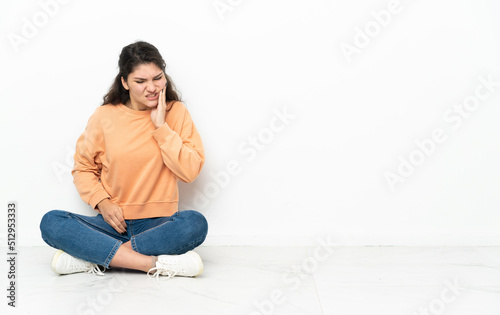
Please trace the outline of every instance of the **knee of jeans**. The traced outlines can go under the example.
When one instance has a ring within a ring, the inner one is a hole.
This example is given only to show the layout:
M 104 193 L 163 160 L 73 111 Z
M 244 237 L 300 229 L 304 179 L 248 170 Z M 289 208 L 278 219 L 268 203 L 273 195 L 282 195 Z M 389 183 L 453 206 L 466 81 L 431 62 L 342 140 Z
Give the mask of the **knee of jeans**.
M 184 218 L 190 221 L 190 226 L 192 227 L 196 234 L 202 237 L 206 236 L 208 231 L 208 223 L 204 215 L 197 211 L 191 210 L 186 210 L 181 212 L 185 212 L 184 214 L 186 218 Z
M 65 212 L 60 210 L 52 210 L 48 212 L 42 217 L 40 224 L 40 230 L 42 235 L 42 239 L 47 243 L 50 245 L 49 242 L 51 243 L 50 241 L 56 233 L 54 233 L 57 228 L 59 224 L 60 219 L 63 217 Z

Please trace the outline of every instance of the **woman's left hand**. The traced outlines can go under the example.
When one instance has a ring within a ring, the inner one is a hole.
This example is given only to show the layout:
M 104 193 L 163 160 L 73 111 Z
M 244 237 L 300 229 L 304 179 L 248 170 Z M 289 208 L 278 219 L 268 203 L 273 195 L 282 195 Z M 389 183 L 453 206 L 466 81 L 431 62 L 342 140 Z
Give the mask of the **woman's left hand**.
M 153 108 L 151 112 L 151 119 L 156 128 L 158 128 L 162 126 L 165 122 L 166 108 L 166 102 L 165 97 L 166 85 L 160 92 L 159 94 L 158 103 L 157 107 Z

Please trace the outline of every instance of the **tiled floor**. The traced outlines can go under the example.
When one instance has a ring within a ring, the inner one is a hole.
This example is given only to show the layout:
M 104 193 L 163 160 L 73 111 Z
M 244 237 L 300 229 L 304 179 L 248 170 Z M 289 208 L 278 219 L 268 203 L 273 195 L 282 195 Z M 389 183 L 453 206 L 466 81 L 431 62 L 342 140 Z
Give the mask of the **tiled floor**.
M 103 277 L 89 274 L 58 276 L 52 273 L 48 265 L 55 250 L 48 247 L 19 248 L 17 308 L 13 310 L 2 303 L 0 314 L 208 314 L 255 315 L 288 314 L 383 315 L 425 315 L 429 314 L 472 315 L 500 315 L 500 248 L 493 247 L 322 247 L 201 247 L 196 250 L 204 258 L 205 272 L 196 278 L 175 278 L 158 282 L 139 272 L 119 270 L 108 270 Z M 7 272 L 4 262 L 2 272 Z

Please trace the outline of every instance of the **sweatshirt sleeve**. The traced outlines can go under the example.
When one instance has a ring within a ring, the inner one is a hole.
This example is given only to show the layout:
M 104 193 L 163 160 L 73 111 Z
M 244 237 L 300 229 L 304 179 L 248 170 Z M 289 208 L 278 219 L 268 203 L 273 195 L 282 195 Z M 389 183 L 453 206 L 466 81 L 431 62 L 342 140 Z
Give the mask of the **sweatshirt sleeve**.
M 103 134 L 98 113 L 99 107 L 94 114 L 90 117 L 85 130 L 82 135 L 78 138 L 74 158 L 74 167 L 72 171 L 73 181 L 82 199 L 93 208 L 96 209 L 97 204 L 104 199 L 110 198 L 100 181 L 102 165 L 100 157 L 104 152 L 104 143 Z
M 165 164 L 174 174 L 177 178 L 187 183 L 192 182 L 200 173 L 205 160 L 203 144 L 200 136 L 193 122 L 189 113 L 183 104 L 178 102 L 176 111 L 179 113 L 175 115 L 175 121 L 171 122 L 170 125 L 166 122 L 152 133 L 160 148 L 163 160 Z

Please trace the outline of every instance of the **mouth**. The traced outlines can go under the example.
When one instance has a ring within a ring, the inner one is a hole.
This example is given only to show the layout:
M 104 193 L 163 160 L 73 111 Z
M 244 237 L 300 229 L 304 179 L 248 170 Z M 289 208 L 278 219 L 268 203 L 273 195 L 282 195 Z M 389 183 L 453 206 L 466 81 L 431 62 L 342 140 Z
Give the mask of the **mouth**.
M 160 93 L 150 93 L 152 94 L 147 94 L 146 97 L 148 100 L 156 100 L 158 98 L 158 94 Z

